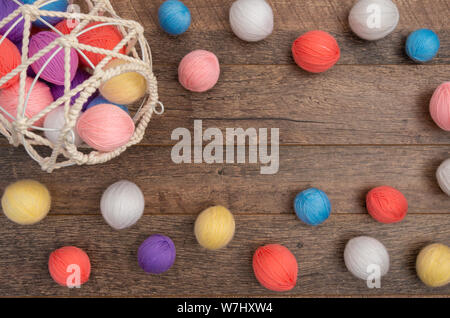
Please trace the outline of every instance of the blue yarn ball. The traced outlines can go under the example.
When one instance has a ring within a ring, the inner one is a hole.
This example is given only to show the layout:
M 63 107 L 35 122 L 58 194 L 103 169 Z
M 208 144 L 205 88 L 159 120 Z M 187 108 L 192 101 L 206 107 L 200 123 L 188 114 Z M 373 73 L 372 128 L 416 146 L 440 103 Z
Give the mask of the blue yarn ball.
M 191 17 L 189 9 L 180 1 L 176 0 L 168 0 L 163 3 L 159 8 L 158 13 L 159 24 L 163 30 L 172 35 L 179 35 L 185 32 L 189 28 L 191 21 Z
M 111 104 L 116 106 L 120 108 L 129 114 L 129 111 L 127 107 L 126 106 L 110 102 L 103 97 L 102 96 L 98 96 L 92 100 L 86 107 L 86 108 L 82 110 L 85 111 L 92 107 L 93 107 L 100 104 Z
M 432 60 L 437 54 L 440 46 L 440 42 L 439 38 L 436 33 L 431 30 L 427 29 L 420 29 L 411 33 L 408 37 L 406 43 L 406 52 L 409 57 L 413 60 L 417 62 L 426 62 Z
M 57 0 L 48 4 L 42 5 L 41 5 L 39 9 L 49 11 L 54 11 L 67 12 L 68 2 L 67 0 Z M 55 17 L 49 17 L 41 16 L 42 19 L 51 24 L 54 25 L 63 20 L 63 18 Z M 48 28 L 49 27 L 38 19 L 33 22 L 33 23 L 36 27 L 43 28 Z M 22 3 L 27 4 L 33 4 L 38 0 L 21 0 Z
M 294 204 L 294 208 L 297 215 L 302 221 L 309 225 L 315 226 L 320 224 L 326 220 L 329 216 L 331 211 L 331 204 L 326 194 L 322 191 L 318 189 L 314 188 L 310 188 L 301 192 L 295 197 Z

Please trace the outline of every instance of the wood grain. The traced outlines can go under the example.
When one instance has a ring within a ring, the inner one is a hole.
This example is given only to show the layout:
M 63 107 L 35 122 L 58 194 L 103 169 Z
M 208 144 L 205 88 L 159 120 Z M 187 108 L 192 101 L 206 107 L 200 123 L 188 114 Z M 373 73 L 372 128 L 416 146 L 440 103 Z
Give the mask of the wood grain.
M 230 245 L 221 251 L 213 252 L 204 250 L 196 243 L 193 233 L 194 216 L 144 216 L 135 227 L 119 232 L 112 230 L 98 215 L 78 217 L 63 216 L 48 218 L 38 225 L 29 227 L 19 227 L 1 218 L 0 223 L 2 230 L 2 247 L 0 251 L 0 295 L 29 296 L 192 296 L 221 296 L 272 295 L 276 294 L 261 287 L 254 278 L 251 265 L 252 254 L 258 246 L 270 243 L 278 243 L 287 246 L 296 257 L 299 264 L 299 276 L 297 285 L 292 291 L 275 295 L 282 296 L 297 296 L 320 295 L 324 296 L 369 295 L 449 295 L 450 285 L 441 288 L 431 289 L 422 284 L 415 274 L 415 258 L 420 249 L 431 242 L 450 243 L 450 218 L 446 215 L 416 215 L 396 225 L 384 225 L 370 221 L 361 215 L 345 215 L 333 216 L 320 227 L 305 226 L 293 216 L 280 216 L 256 215 L 236 217 L 236 234 Z M 360 235 L 368 235 L 379 239 L 388 249 L 391 259 L 390 272 L 381 280 L 381 289 L 367 289 L 365 281 L 354 278 L 346 269 L 342 257 L 345 244 L 350 238 Z M 52 281 L 47 271 L 47 260 L 51 251 L 65 245 L 75 245 L 85 250 L 91 258 L 92 274 L 90 281 L 78 290 L 61 287 Z M 176 263 L 167 273 L 158 276 L 145 274 L 138 266 L 136 252 L 139 245 L 147 236 L 155 233 L 163 233 L 172 237 L 177 249 Z
M 145 214 L 188 214 L 195 215 L 210 205 L 217 204 L 225 205 L 235 214 L 293 214 L 292 203 L 296 193 L 312 186 L 323 189 L 329 196 L 333 206 L 333 213 L 339 214 L 356 213 L 366 214 L 364 195 L 374 186 L 389 185 L 397 188 L 404 193 L 409 202 L 409 213 L 448 213 L 450 209 L 450 200 L 438 187 L 435 177 L 435 171 L 441 162 L 449 156 L 450 147 L 422 146 L 367 147 L 320 146 L 316 147 L 281 147 L 279 171 L 276 175 L 260 175 L 261 164 L 174 164 L 171 160 L 171 147 L 133 147 L 118 158 L 106 164 L 94 166 L 71 167 L 48 174 L 39 170 L 38 166 L 30 160 L 22 149 L 0 147 L 0 189 L 4 189 L 13 179 L 30 178 L 39 180 L 48 186 L 53 197 L 53 206 L 51 214 L 98 214 L 101 195 L 108 185 L 121 179 L 130 179 L 142 187 L 146 200 Z

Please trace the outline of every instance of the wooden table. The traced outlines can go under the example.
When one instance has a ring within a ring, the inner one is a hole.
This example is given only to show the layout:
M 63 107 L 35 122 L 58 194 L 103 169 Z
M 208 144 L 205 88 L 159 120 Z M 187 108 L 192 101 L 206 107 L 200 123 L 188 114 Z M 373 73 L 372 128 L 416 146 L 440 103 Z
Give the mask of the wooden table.
M 385 39 L 370 43 L 357 39 L 349 30 L 347 19 L 353 0 L 270 0 L 275 14 L 275 31 L 267 40 L 251 44 L 243 42 L 232 34 L 228 21 L 228 11 L 232 0 L 184 0 L 194 19 L 188 32 L 176 38 L 164 34 L 157 25 L 157 9 L 163 0 L 113 0 L 113 5 L 122 18 L 138 20 L 144 26 L 152 49 L 155 73 L 158 79 L 160 98 L 167 108 L 163 116 L 153 118 L 142 143 L 130 149 L 119 158 L 103 165 L 66 168 L 50 174 L 42 172 L 21 147 L 16 149 L 8 145 L 4 138 L 0 138 L 0 189 L 21 178 L 37 179 L 48 186 L 53 196 L 53 207 L 48 217 L 35 226 L 20 226 L 0 217 L 0 295 L 5 296 L 288 296 L 450 296 L 450 286 L 430 290 L 415 275 L 415 258 L 420 249 L 432 241 L 450 244 L 450 199 L 438 188 L 434 173 L 440 162 L 449 157 L 450 135 L 436 126 L 428 114 L 428 102 L 434 90 L 440 83 L 450 80 L 450 4 L 448 0 L 396 0 L 401 17 L 397 30 Z M 174 164 L 170 156 L 172 147 L 171 132 L 178 127 L 193 129 L 194 119 L 203 119 L 203 127 L 232 128 L 280 128 L 280 169 L 276 175 L 260 175 L 260 164 Z M 281 243 L 295 254 L 299 264 L 298 284 L 291 292 L 276 294 L 261 287 L 254 277 L 251 265 L 252 254 L 257 247 L 267 243 Z M 391 270 L 383 279 L 381 289 L 368 289 L 364 281 L 356 279 L 345 269 L 343 251 L 346 241 L 357 235 L 373 236 L 384 243 L 391 255 Z M 113 231 L 100 216 L 99 201 L 103 190 L 110 184 L 123 178 L 132 180 L 142 188 L 146 201 L 145 214 L 137 225 L 122 231 Z M 333 69 L 321 75 L 308 74 L 294 65 L 290 52 L 291 43 L 300 34 L 313 29 L 323 29 L 335 35 L 342 49 L 342 58 Z M 228 247 L 218 252 L 206 251 L 197 244 L 193 234 L 193 224 L 198 213 L 212 204 L 225 204 L 236 216 L 236 235 Z M 177 81 L 177 66 L 181 58 L 192 50 L 201 48 L 215 52 L 221 63 L 221 78 L 215 89 L 203 94 L 194 94 L 183 89 Z M 47 271 L 47 259 L 52 250 L 65 245 L 75 245 L 85 250 L 91 258 L 92 270 L 91 280 L 80 289 L 62 288 L 53 282 Z M 375 222 L 365 211 L 365 194 L 370 188 L 385 184 L 398 188 L 409 200 L 409 214 L 400 224 L 386 225 Z M 144 274 L 136 262 L 137 247 L 146 237 L 154 233 L 162 233 L 172 237 L 177 248 L 177 258 L 174 266 L 165 274 L 157 276 Z M 296 193 L 311 186 L 323 189 L 329 196 L 333 206 L 332 215 L 322 226 L 308 227 L 296 218 L 291 204 Z M 415 65 L 403 53 L 404 42 L 408 33 L 423 26 L 436 30 L 441 40 L 440 55 L 427 65 Z

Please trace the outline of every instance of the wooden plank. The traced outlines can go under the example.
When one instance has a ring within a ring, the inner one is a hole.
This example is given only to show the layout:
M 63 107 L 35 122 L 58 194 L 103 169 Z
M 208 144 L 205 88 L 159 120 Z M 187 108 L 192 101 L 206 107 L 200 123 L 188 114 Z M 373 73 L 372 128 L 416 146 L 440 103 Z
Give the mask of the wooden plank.
M 124 231 L 114 231 L 98 216 L 72 217 L 68 216 L 50 217 L 36 226 L 18 227 L 1 217 L 0 224 L 2 238 L 0 252 L 0 296 L 181 296 L 229 296 L 272 295 L 276 294 L 261 287 L 254 278 L 251 265 L 252 254 L 259 245 L 277 243 L 287 246 L 297 258 L 299 265 L 299 276 L 297 285 L 292 291 L 275 295 L 303 296 L 314 295 L 328 296 L 432 295 L 449 295 L 450 286 L 434 289 L 428 288 L 419 281 L 414 270 L 415 258 L 420 249 L 431 242 L 450 243 L 450 218 L 446 215 L 417 215 L 397 225 L 384 225 L 372 222 L 362 215 L 344 215 L 334 216 L 320 227 L 311 227 L 304 225 L 293 216 L 243 215 L 236 217 L 236 234 L 230 245 L 223 250 L 216 252 L 203 250 L 196 242 L 193 233 L 194 216 L 182 216 L 172 217 L 167 215 L 145 216 L 136 226 Z M 381 289 L 368 289 L 365 281 L 355 279 L 346 269 L 342 257 L 345 244 L 351 237 L 368 234 L 383 242 L 391 255 L 391 267 L 389 273 L 381 280 Z M 75 245 L 85 250 L 91 258 L 92 274 L 90 281 L 79 289 L 68 289 L 57 285 L 51 279 L 47 270 L 47 260 L 51 251 L 65 245 Z M 166 273 L 158 276 L 145 274 L 138 266 L 136 256 L 138 246 L 147 236 L 155 233 L 164 233 L 172 238 L 177 248 L 176 264 Z
M 218 1 L 198 0 L 188 0 L 184 1 L 192 13 L 192 23 L 190 29 L 181 36 L 175 37 L 165 34 L 158 25 L 157 11 L 163 0 L 153 1 L 129 0 L 114 0 L 112 3 L 118 14 L 124 18 L 136 20 L 143 25 L 147 33 L 147 37 L 152 48 L 154 63 L 159 64 L 178 64 L 182 57 L 190 51 L 201 48 L 214 51 L 219 57 L 222 64 L 293 64 L 290 49 L 293 41 L 300 35 L 309 30 L 320 29 L 330 32 L 336 37 L 342 50 L 341 64 L 414 64 L 404 53 L 404 46 L 407 35 L 414 30 L 425 27 L 434 29 L 439 34 L 441 41 L 439 56 L 430 63 L 435 64 L 448 64 L 450 60 L 450 31 L 448 23 L 450 8 L 447 0 L 403 0 L 395 1 L 400 11 L 400 22 L 395 32 L 386 38 L 376 42 L 368 42 L 355 37 L 348 26 L 348 14 L 354 2 L 353 0 L 292 1 L 280 0 L 269 0 L 274 10 L 275 26 L 273 34 L 264 41 L 257 43 L 247 43 L 234 36 L 228 21 L 229 9 L 233 0 Z
M 409 202 L 409 214 L 424 213 L 450 213 L 450 199 L 438 187 L 435 177 L 435 171 L 440 163 L 449 156 L 450 147 L 431 146 L 355 147 L 293 147 L 281 147 L 279 157 L 280 163 L 278 173 L 273 175 L 260 175 L 261 164 L 174 164 L 171 159 L 171 147 L 145 147 L 135 146 L 116 159 L 108 163 L 95 166 L 69 167 L 50 174 L 41 171 L 22 149 L 0 147 L 0 187 L 1 191 L 12 181 L 23 178 L 31 178 L 39 180 L 48 186 L 53 196 L 53 208 L 51 214 L 98 214 L 101 195 L 108 185 L 120 179 L 130 179 L 142 188 L 146 201 L 145 214 L 197 214 L 209 205 L 218 204 L 225 205 L 236 214 L 246 215 L 257 213 L 294 215 L 292 204 L 294 197 L 299 191 L 313 186 L 323 189 L 329 196 L 333 206 L 333 213 L 339 214 L 356 213 L 365 214 L 365 194 L 374 186 L 389 185 L 397 188 L 404 193 Z

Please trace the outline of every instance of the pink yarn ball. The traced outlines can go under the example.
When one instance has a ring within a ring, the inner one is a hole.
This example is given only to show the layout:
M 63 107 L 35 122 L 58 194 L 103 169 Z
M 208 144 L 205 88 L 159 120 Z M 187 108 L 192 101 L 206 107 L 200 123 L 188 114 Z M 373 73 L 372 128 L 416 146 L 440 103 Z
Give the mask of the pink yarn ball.
M 30 118 L 37 114 L 51 104 L 54 100 L 49 88 L 44 82 L 37 81 L 31 91 L 30 96 L 26 105 L 25 114 L 26 118 Z M 4 108 L 8 113 L 16 118 L 17 114 L 17 108 L 19 100 L 19 94 L 20 82 L 14 83 L 14 85 L 7 89 L 0 90 L 0 106 Z M 33 81 L 33 78 L 27 77 L 25 88 L 26 93 L 24 99 L 26 102 L 26 97 L 29 91 Z M 45 119 L 45 115 L 33 124 L 35 126 L 42 127 Z M 4 117 L 11 122 L 14 121 L 9 116 L 2 112 L 1 112 Z
M 65 69 L 65 59 L 64 48 L 59 51 L 47 65 L 40 75 L 41 78 L 51 83 L 58 85 L 64 85 Z M 30 58 L 51 43 L 61 37 L 57 33 L 46 31 L 38 33 L 31 37 L 29 44 L 29 53 L 28 55 Z M 76 49 L 70 48 L 70 81 L 72 81 L 75 76 L 78 67 L 79 61 L 78 55 Z M 58 45 L 51 50 L 31 65 L 33 71 L 37 74 L 54 52 L 60 48 Z
M 450 131 L 450 82 L 445 82 L 438 87 L 435 91 L 430 102 L 430 112 L 431 116 L 437 125 L 443 130 Z
M 97 150 L 103 152 L 107 152 L 112 151 L 128 143 L 134 132 L 135 128 L 134 122 L 129 115 L 117 106 L 110 104 L 100 104 L 85 111 L 79 118 L 76 125 L 76 130 L 78 134 L 88 145 Z
M 215 54 L 205 50 L 195 50 L 185 56 L 179 64 L 178 73 L 179 81 L 184 88 L 194 92 L 204 92 L 215 86 L 219 78 L 220 72 L 220 67 L 218 59 Z

